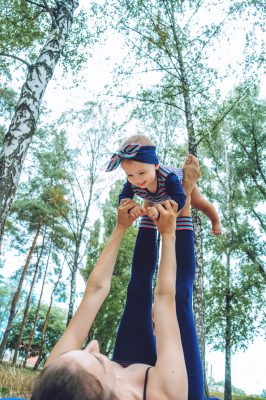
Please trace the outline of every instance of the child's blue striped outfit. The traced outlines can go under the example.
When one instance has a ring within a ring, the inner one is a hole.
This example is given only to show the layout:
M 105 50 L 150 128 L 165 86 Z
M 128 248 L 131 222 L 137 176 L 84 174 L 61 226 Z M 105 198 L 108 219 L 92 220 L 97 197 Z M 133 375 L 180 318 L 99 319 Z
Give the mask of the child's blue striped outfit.
M 123 198 L 124 199 L 128 198 L 133 199 L 134 195 L 136 195 L 146 200 L 150 201 L 154 203 L 160 203 L 165 200 L 169 199 L 173 199 L 178 205 L 178 209 L 180 210 L 184 207 L 186 199 L 183 188 L 181 183 L 183 178 L 183 173 L 182 169 L 173 167 L 167 166 L 160 164 L 159 168 L 156 172 L 157 174 L 157 189 L 156 193 L 152 193 L 147 189 L 142 189 L 135 185 L 133 185 L 127 180 L 119 196 L 119 204 Z

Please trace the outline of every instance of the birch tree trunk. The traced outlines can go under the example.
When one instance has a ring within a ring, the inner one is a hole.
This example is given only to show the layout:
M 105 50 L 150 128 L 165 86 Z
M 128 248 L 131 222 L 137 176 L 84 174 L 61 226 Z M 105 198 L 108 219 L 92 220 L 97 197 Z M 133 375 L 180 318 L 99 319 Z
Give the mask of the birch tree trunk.
M 2 361 L 5 349 L 6 344 L 8 339 L 8 336 L 12 327 L 13 322 L 15 315 L 17 305 L 22 288 L 23 283 L 32 255 L 34 251 L 38 236 L 39 236 L 43 224 L 42 220 L 38 226 L 35 235 L 30 249 L 20 278 L 17 290 L 12 300 L 9 317 L 8 321 L 3 337 L 0 347 L 0 359 L 2 363 Z
M 202 228 L 201 218 L 198 211 L 193 210 L 192 217 L 193 215 L 193 220 L 195 243 L 196 267 L 196 272 L 193 293 L 193 306 L 201 356 L 203 365 L 204 377 L 205 375 L 205 310 L 204 295 L 203 272 L 203 251 Z M 188 147 L 189 153 L 197 157 L 197 146 L 194 126 L 193 121 L 193 115 L 191 103 L 190 86 L 183 59 L 182 48 L 182 44 L 179 39 L 175 21 L 173 3 L 171 2 L 172 9 L 171 16 L 171 22 L 173 35 L 176 49 L 178 66 L 179 66 L 179 74 L 183 97 L 185 113 L 185 118 L 188 137 Z M 206 378 L 205 381 L 205 397 L 209 397 L 209 393 Z
M 69 323 L 73 316 L 75 299 L 76 293 L 76 276 L 78 268 L 78 263 L 79 251 L 80 245 L 76 248 L 74 257 L 76 258 L 74 259 L 72 268 L 71 269 L 70 289 L 70 295 L 68 309 L 68 313 L 66 325 L 67 327 Z M 78 251 L 78 256 L 77 254 Z
M 51 31 L 47 41 L 43 47 L 35 63 L 29 67 L 25 83 L 23 84 L 19 100 L 16 106 L 15 113 L 12 119 L 9 129 L 5 136 L 2 149 L 0 155 L 0 249 L 2 240 L 5 222 L 10 208 L 15 195 L 22 169 L 29 145 L 35 132 L 39 116 L 41 101 L 48 83 L 52 77 L 57 63 L 61 54 L 72 24 L 74 12 L 78 5 L 78 0 L 65 0 L 56 2 L 57 7 L 49 11 L 52 15 Z
M 224 395 L 224 400 L 232 400 L 232 394 L 231 371 L 231 317 L 231 303 L 230 280 L 230 255 L 228 251 L 227 258 L 227 277 L 226 300 L 226 326 L 225 349 L 225 372 Z
M 225 338 L 225 372 L 224 395 L 224 400 L 232 400 L 232 394 L 231 371 L 231 334 L 232 336 L 231 327 L 231 301 L 232 297 L 231 292 L 231 259 L 230 248 L 233 241 L 233 237 L 232 224 L 229 222 L 233 220 L 233 211 L 231 207 L 228 207 L 226 215 L 228 229 L 227 234 L 226 264 L 226 297 L 225 301 L 226 305 L 225 312 L 226 329 Z M 226 176 L 226 188 L 227 192 L 226 199 L 227 204 L 231 204 L 231 176 L 229 159 L 227 146 L 225 146 L 225 154 Z

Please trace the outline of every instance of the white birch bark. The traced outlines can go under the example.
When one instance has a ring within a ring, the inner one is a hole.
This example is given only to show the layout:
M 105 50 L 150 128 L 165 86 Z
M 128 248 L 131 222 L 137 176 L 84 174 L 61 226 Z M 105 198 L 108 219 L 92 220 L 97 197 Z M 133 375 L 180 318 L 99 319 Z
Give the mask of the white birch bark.
M 203 366 L 205 386 L 204 384 L 205 397 L 209 397 L 209 392 L 205 376 L 205 314 L 204 291 L 203 273 L 204 275 L 203 256 L 202 225 L 199 213 L 194 209 L 192 214 L 193 220 L 195 243 L 196 271 L 193 294 L 193 307 L 201 357 Z M 193 121 L 193 115 L 191 101 L 190 86 L 184 63 L 182 51 L 182 45 L 179 40 L 175 23 L 174 12 L 172 9 L 172 17 L 171 19 L 174 39 L 178 57 L 179 73 L 183 96 L 185 115 L 186 124 L 188 136 L 188 143 L 189 153 L 197 157 L 197 147 L 195 131 Z
M 56 1 L 57 8 L 53 10 L 53 19 L 50 33 L 47 41 L 43 47 L 34 65 L 29 68 L 25 83 L 23 84 L 19 100 L 16 106 L 15 113 L 12 119 L 9 129 L 5 136 L 3 146 L 0 155 L 0 247 L 1 245 L 4 227 L 7 216 L 16 192 L 24 161 L 38 122 L 41 102 L 48 83 L 52 77 L 57 63 L 61 54 L 72 24 L 74 12 L 78 5 L 79 0 L 67 0 L 63 1 Z

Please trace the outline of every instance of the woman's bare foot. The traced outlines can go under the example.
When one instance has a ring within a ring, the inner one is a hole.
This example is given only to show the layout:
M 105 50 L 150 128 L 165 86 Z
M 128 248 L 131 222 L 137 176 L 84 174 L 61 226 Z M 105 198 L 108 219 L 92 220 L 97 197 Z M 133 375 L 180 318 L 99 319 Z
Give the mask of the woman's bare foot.
M 212 222 L 212 226 L 211 233 L 214 235 L 220 235 L 222 232 L 222 227 L 220 221 L 218 220 L 219 221 L 214 221 Z

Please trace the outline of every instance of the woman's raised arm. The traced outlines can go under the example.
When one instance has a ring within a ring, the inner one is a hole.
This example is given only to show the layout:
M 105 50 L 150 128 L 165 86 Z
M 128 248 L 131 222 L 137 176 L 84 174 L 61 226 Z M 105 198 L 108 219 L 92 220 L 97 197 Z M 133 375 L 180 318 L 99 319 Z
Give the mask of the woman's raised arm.
M 119 248 L 125 232 L 128 227 L 132 225 L 134 218 L 131 217 L 128 212 L 135 204 L 132 200 L 128 200 L 118 208 L 117 223 L 108 242 L 105 246 L 95 266 L 88 279 L 83 298 L 77 310 L 66 329 L 63 335 L 54 347 L 46 363 L 47 366 L 63 353 L 68 351 L 81 349 L 83 343 L 99 310 L 107 296 L 110 290 L 112 276 Z
M 176 400 L 183 400 L 187 399 L 188 393 L 188 381 L 179 327 L 176 314 L 176 305 L 175 301 L 176 289 L 176 271 L 175 236 L 177 205 L 172 200 L 164 202 L 164 207 L 158 204 L 156 207 L 160 214 L 158 222 L 154 221 L 160 230 L 162 241 L 162 248 L 161 257 L 158 274 L 157 284 L 154 293 L 154 317 L 156 338 L 157 360 L 156 364 L 151 373 L 152 387 L 157 386 L 158 392 L 165 394 L 159 399 Z

